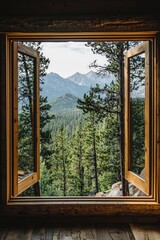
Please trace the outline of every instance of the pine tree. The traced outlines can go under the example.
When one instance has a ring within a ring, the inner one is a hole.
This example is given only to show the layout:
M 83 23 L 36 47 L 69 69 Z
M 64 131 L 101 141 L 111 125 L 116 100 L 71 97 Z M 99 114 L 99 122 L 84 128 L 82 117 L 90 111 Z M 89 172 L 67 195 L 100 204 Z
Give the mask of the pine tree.
M 120 176 L 119 159 L 120 158 L 119 153 L 120 155 L 119 148 L 119 140 L 117 136 L 118 133 L 117 128 L 118 121 L 117 116 L 113 114 L 103 119 L 103 122 L 99 124 L 98 137 L 99 138 L 98 143 L 98 148 L 97 152 L 98 160 L 98 178 L 100 191 L 106 191 L 106 190 L 111 188 L 112 184 L 120 180 Z
M 83 196 L 84 194 L 84 167 L 82 163 L 83 153 L 83 141 L 84 137 L 83 124 L 82 119 L 77 123 L 77 127 L 71 139 L 71 143 L 69 155 L 70 166 L 69 173 L 69 195 L 76 196 Z
M 61 127 L 57 132 L 57 133 L 54 137 L 54 142 L 53 146 L 54 152 L 52 156 L 52 164 L 51 168 L 52 176 L 52 185 L 54 189 L 55 195 L 62 196 L 67 196 L 68 192 L 68 181 L 69 165 L 68 161 L 69 149 L 69 145 L 68 136 L 65 127 L 61 126 Z
M 33 59 L 23 54 L 18 54 L 18 71 L 19 75 L 18 82 L 18 93 L 19 121 L 18 125 L 19 129 L 19 136 L 18 145 L 19 153 L 18 151 L 19 157 L 19 167 L 25 170 L 33 171 L 34 165 L 33 167 L 34 159 L 33 139 L 32 112 L 33 101 L 34 77 L 33 79 L 34 73 L 34 68 Z M 50 148 L 51 140 L 51 129 L 47 128 L 47 124 L 55 117 L 49 114 L 51 107 L 48 102 L 47 97 L 40 96 L 40 123 L 41 157 L 41 161 L 45 161 L 48 165 L 48 160 L 52 153 L 52 149 Z M 46 74 L 46 70 L 49 64 L 49 60 L 43 55 L 41 46 L 41 42 L 23 42 L 23 44 L 36 50 L 40 52 L 40 94 L 44 83 L 44 77 Z
M 94 112 L 89 112 L 85 117 L 85 122 L 84 131 L 85 133 L 83 141 L 84 141 L 83 148 L 83 158 L 84 174 L 84 190 L 86 195 L 93 194 L 94 194 L 99 191 L 98 181 L 97 164 L 97 150 L 96 131 L 96 120 Z
M 121 171 L 121 177 L 123 189 L 123 195 L 127 195 L 127 191 L 126 182 L 124 176 L 124 97 L 124 65 L 124 59 L 123 52 L 134 46 L 138 44 L 138 42 L 115 42 L 90 42 L 86 45 L 91 48 L 94 54 L 98 54 L 102 55 L 106 57 L 106 64 L 102 66 L 98 65 L 95 60 L 90 66 L 96 69 L 98 74 L 102 74 L 107 76 L 109 74 L 113 74 L 114 78 L 110 85 L 105 85 L 102 89 L 97 83 L 97 87 L 92 87 L 88 93 L 84 95 L 84 98 L 78 100 L 78 108 L 82 109 L 84 113 L 93 112 L 98 116 L 99 120 L 112 115 L 112 117 L 117 116 L 118 122 L 116 123 L 116 127 L 118 130 L 118 135 L 116 129 L 116 135 L 119 140 L 119 145 L 118 154 L 119 158 L 117 162 L 120 167 Z M 132 76 L 135 80 L 133 88 L 136 86 L 138 82 L 142 80 L 141 74 L 141 67 L 138 71 L 136 67 L 140 65 L 141 61 L 140 60 L 138 56 L 132 63 Z

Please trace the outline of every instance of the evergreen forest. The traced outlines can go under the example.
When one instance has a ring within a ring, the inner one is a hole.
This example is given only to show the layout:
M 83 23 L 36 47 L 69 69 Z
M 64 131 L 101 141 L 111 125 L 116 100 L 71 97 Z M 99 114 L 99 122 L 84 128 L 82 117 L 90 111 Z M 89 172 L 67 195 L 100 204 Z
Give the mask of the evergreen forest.
M 86 42 L 85 48 L 90 47 L 93 53 L 103 55 L 106 59 L 106 64 L 102 66 L 98 65 L 96 61 L 90 63 L 90 68 L 95 70 L 97 75 L 113 75 L 113 80 L 101 87 L 97 82 L 96 86 L 91 86 L 89 91 L 85 92 L 82 98 L 78 98 L 69 93 L 64 96 L 65 106 L 57 108 L 59 97 L 56 103 L 41 94 L 50 60 L 44 56 L 42 47 L 40 42 L 23 42 L 23 44 L 39 51 L 40 55 L 40 190 L 41 196 L 93 196 L 98 192 L 103 192 L 111 188 L 115 182 L 122 181 L 123 175 L 122 165 L 124 161 L 124 66 L 124 52 L 141 43 L 136 41 L 116 41 L 112 42 Z M 18 168 L 28 172 L 33 171 L 34 153 L 34 147 L 32 136 L 32 106 L 34 87 L 34 82 L 33 77 L 34 67 L 33 60 L 20 53 L 18 57 L 19 62 L 18 67 L 19 71 L 18 86 Z M 144 166 L 144 131 L 145 89 L 144 56 L 136 56 L 130 63 L 131 67 L 130 80 L 130 103 L 132 127 L 131 132 L 131 146 L 132 168 L 136 174 L 140 174 Z M 31 189 L 29 189 L 22 195 L 32 195 Z M 68 99 L 74 103 L 69 105 Z

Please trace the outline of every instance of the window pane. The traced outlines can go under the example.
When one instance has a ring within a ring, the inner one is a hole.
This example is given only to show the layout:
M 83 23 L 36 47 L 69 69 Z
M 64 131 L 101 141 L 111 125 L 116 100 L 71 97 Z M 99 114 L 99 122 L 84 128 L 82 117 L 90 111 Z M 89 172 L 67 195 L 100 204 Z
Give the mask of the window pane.
M 145 54 L 144 53 L 138 55 L 131 58 L 130 59 L 130 151 L 131 157 L 130 155 L 131 163 L 130 170 L 135 173 L 139 175 L 143 178 L 146 178 L 141 173 L 144 168 L 145 164 Z
M 18 179 L 19 181 L 25 177 L 29 174 L 34 171 L 34 59 L 28 56 L 21 53 L 19 53 L 18 56 Z

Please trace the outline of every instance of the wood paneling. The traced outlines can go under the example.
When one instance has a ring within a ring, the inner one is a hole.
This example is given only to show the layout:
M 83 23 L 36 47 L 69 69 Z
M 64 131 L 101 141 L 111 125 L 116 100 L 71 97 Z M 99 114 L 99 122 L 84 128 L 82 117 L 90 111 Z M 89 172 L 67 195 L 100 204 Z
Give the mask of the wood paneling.
M 89 16 L 85 18 L 76 16 L 78 17 L 72 19 L 62 18 L 58 19 L 53 17 L 25 17 L 27 16 L 21 17 L 15 17 L 17 16 L 11 18 L 5 17 L 0 16 L 0 32 L 37 32 L 41 33 L 42 32 L 106 32 L 104 31 L 111 32 L 120 32 L 151 31 L 156 31 L 160 30 L 160 16 L 153 15 L 147 16 L 144 14 L 139 17 L 135 16 L 126 15 L 122 16 L 118 15 L 114 16 L 110 16 L 106 15 L 102 17 L 97 17 L 95 16 L 91 18 Z
M 160 220 L 159 211 L 160 211 L 159 206 L 155 205 L 138 205 L 128 204 L 130 205 L 125 204 L 121 205 L 122 204 L 111 204 L 107 205 L 99 204 L 96 205 L 92 204 L 83 204 L 85 205 L 79 203 L 78 205 L 74 204 L 67 204 L 43 205 L 34 205 L 31 201 L 30 204 L 31 205 L 7 206 L 0 207 L 0 213 L 1 217 L 0 219 L 0 223 L 7 222 L 13 222 L 17 221 L 18 222 L 47 222 L 60 223 L 64 222 L 64 223 L 68 222 L 71 224 L 80 222 L 86 225 L 88 223 L 95 223 L 102 222 L 100 223 L 115 222 L 119 222 L 124 223 L 131 222 L 138 223 L 136 222 L 149 223 L 155 223 Z

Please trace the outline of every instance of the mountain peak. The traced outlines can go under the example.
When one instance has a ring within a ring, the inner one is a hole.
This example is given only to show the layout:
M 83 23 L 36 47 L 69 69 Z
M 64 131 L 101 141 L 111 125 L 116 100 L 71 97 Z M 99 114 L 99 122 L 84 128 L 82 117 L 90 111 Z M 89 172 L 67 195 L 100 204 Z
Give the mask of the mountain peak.
M 54 72 L 52 72 L 48 73 L 45 77 L 45 81 L 47 79 L 49 81 L 53 81 L 51 82 L 56 81 L 58 80 L 59 81 L 63 81 L 64 80 L 63 77 L 62 77 L 58 74 Z
M 90 74 L 95 74 L 96 72 L 92 70 L 90 70 L 87 74 L 87 75 Z
M 92 70 L 90 71 L 84 75 L 89 78 L 93 77 L 97 77 L 99 75 L 97 73 Z
M 75 82 L 68 78 L 64 78 L 57 74 L 58 73 L 51 72 L 45 76 L 44 79 L 44 84 L 40 87 L 42 87 L 42 94 L 43 96 L 47 96 L 49 100 L 62 96 L 68 93 L 70 93 L 78 97 L 82 97 L 84 93 L 84 92 L 88 91 L 88 87 L 84 86 L 81 86 Z M 81 78 L 81 76 L 77 77 L 77 79 Z
M 58 74 L 54 72 L 51 72 L 46 75 L 54 75 L 61 76 L 59 75 Z
M 67 78 L 69 79 L 73 77 L 79 77 L 84 75 L 79 72 L 77 72 L 73 74 L 69 77 Z
M 96 86 L 96 84 L 98 84 L 102 87 L 107 83 L 109 84 L 113 78 L 113 76 L 109 77 L 106 76 L 104 77 L 91 70 L 86 74 L 84 74 L 77 72 L 71 76 L 67 78 L 62 77 L 58 74 L 54 72 L 51 72 L 47 74 L 44 78 L 44 84 L 40 87 L 42 87 L 42 94 L 43 96 L 47 96 L 49 100 L 62 96 L 66 94 L 71 93 L 71 94 L 81 98 L 84 94 L 86 92 L 92 87 Z
M 78 97 L 77 97 L 70 93 L 67 93 L 64 95 L 56 98 L 51 101 L 50 102 L 51 106 L 52 105 L 51 111 L 55 113 L 55 112 L 59 112 L 64 111 L 71 109 L 74 110 L 76 109 Z
M 110 78 L 106 76 L 105 77 L 100 74 L 98 74 L 92 70 L 90 71 L 89 72 L 85 74 L 80 74 L 82 73 L 77 72 L 68 78 L 68 79 L 77 84 L 80 86 L 93 87 L 97 85 L 95 84 L 98 84 L 103 87 L 105 84 L 111 82 Z

